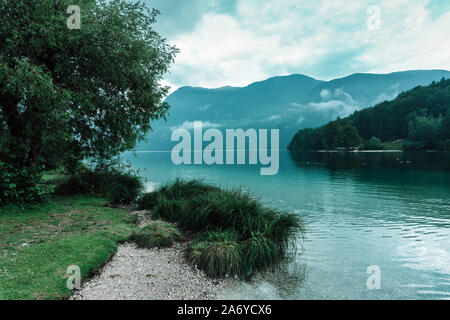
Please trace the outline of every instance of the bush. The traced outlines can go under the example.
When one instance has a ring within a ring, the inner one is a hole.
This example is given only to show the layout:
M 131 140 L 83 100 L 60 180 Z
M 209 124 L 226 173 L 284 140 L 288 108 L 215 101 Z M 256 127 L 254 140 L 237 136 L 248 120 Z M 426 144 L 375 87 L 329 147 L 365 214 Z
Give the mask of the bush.
M 123 174 L 112 177 L 112 180 L 106 194 L 107 198 L 111 203 L 116 204 L 128 204 L 134 201 L 142 190 L 143 189 L 143 185 L 139 178 L 135 176 L 128 174 Z
M 448 140 L 440 141 L 438 144 L 438 150 L 443 151 L 450 151 L 450 139 Z
M 167 247 L 171 246 L 174 242 L 182 240 L 182 234 L 176 227 L 161 221 L 157 221 L 148 225 L 142 229 L 133 233 L 130 237 L 130 241 L 134 242 L 140 247 L 148 248 L 161 247 Z
M 404 145 L 404 150 L 409 151 L 416 151 L 423 150 L 425 149 L 425 145 L 421 142 L 415 141 L 406 141 Z
M 126 204 L 135 200 L 143 188 L 143 185 L 140 179 L 136 176 L 129 173 L 124 173 L 114 170 L 92 170 L 84 167 L 76 173 L 68 178 L 54 190 L 57 195 L 84 195 L 103 196 L 107 197 L 110 202 L 114 204 Z
M 139 201 L 140 209 L 152 210 L 152 218 L 159 218 L 178 223 L 183 230 L 190 231 L 197 233 L 193 242 L 187 249 L 187 259 L 211 276 L 221 277 L 225 275 L 249 278 L 254 271 L 272 267 L 285 258 L 296 248 L 298 236 L 303 234 L 304 230 L 301 220 L 297 215 L 277 211 L 263 205 L 247 193 L 237 190 L 228 191 L 205 185 L 195 181 L 187 181 L 178 180 L 173 183 L 164 186 L 152 193 L 144 195 Z
M 0 161 L 0 207 L 7 204 L 28 203 L 36 203 L 44 200 L 50 191 L 45 185 L 41 184 L 41 174 L 42 168 L 16 168 L 9 164 Z
M 376 138 L 377 137 L 372 137 L 372 138 L 366 141 L 365 142 L 363 148 L 365 150 L 384 150 L 385 148 L 383 144 L 380 139 Z

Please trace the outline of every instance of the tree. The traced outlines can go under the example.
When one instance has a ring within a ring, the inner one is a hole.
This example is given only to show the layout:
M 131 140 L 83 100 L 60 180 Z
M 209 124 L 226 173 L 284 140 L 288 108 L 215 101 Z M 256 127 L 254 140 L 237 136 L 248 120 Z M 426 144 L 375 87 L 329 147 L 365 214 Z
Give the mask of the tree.
M 361 138 L 357 129 L 352 125 L 348 123 L 346 123 L 341 127 L 340 132 L 340 140 L 339 138 L 341 145 L 339 146 L 347 148 L 348 149 L 360 146 L 363 142 L 362 138 Z
M 42 160 L 42 155 L 56 155 L 76 161 L 86 158 L 108 159 L 121 152 L 133 148 L 149 131 L 153 120 L 164 117 L 169 107 L 163 100 L 168 92 L 168 88 L 160 86 L 160 81 L 174 59 L 177 49 L 169 45 L 151 28 L 158 14 L 158 10 L 150 10 L 141 2 L 131 3 L 121 0 L 81 0 L 76 2 L 81 9 L 81 29 L 70 30 L 67 26 L 67 7 L 73 3 L 69 0 L 41 0 L 37 1 L 21 0 L 0 0 L 0 121 L 1 145 L 0 161 L 6 161 L 17 166 L 34 167 Z
M 409 140 L 422 143 L 425 148 L 435 148 L 437 142 L 440 138 L 441 124 L 443 120 L 442 116 L 435 118 L 431 116 L 417 116 L 409 122 L 409 134 L 408 136 Z
M 338 147 L 342 144 L 342 140 L 340 134 L 341 130 L 341 126 L 339 120 L 336 120 L 331 122 L 325 126 L 323 133 L 323 140 L 325 149 L 332 149 Z
M 444 140 L 449 140 L 450 138 L 450 108 L 449 108 L 445 116 L 442 120 L 440 132 L 441 139 Z
M 367 140 L 364 144 L 364 150 L 382 150 L 384 149 L 384 145 L 382 144 L 381 140 L 376 137 L 372 137 L 371 139 Z

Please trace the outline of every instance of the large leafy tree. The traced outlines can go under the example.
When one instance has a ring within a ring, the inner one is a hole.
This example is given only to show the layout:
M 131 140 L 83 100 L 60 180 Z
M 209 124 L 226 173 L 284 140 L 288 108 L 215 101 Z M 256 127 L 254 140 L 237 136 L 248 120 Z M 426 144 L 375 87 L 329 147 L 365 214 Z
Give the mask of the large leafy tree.
M 161 86 L 160 81 L 172 62 L 177 51 L 155 32 L 152 27 L 159 12 L 147 8 L 144 3 L 119 0 L 82 0 L 74 2 L 69 0 L 0 0 L 0 161 L 12 163 L 16 166 L 34 167 L 46 157 L 57 156 L 78 160 L 88 157 L 106 159 L 131 148 L 151 130 L 151 121 L 165 116 L 169 106 L 163 101 L 169 89 Z M 81 29 L 68 29 L 67 22 L 69 16 L 67 8 L 76 3 L 81 9 Z

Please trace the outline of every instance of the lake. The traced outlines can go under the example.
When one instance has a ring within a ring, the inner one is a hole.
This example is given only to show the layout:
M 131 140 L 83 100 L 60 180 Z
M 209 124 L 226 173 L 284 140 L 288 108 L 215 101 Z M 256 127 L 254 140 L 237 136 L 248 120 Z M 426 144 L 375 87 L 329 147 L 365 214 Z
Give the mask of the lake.
M 299 214 L 303 218 L 306 228 L 306 237 L 299 245 L 298 253 L 287 265 L 281 266 L 277 272 L 257 276 L 253 281 L 231 287 L 219 297 L 229 299 L 450 299 L 450 153 L 405 153 L 397 152 L 341 153 L 299 152 L 280 151 L 280 172 L 273 176 L 260 176 L 259 166 L 241 165 L 185 165 L 177 166 L 171 163 L 170 152 L 141 152 L 134 155 L 127 153 L 123 157 L 148 180 L 147 184 L 153 187 L 177 177 L 202 179 L 218 186 L 248 190 L 271 206 Z M 380 272 L 380 289 L 369 290 L 367 284 L 369 266 L 376 266 Z

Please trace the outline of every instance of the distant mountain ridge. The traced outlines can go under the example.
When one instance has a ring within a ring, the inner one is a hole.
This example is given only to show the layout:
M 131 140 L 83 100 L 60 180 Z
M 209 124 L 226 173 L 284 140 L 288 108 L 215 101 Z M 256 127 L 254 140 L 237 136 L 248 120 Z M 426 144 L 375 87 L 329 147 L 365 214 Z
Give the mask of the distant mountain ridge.
M 372 106 L 378 103 L 395 99 L 400 93 L 421 85 L 427 85 L 434 81 L 438 81 L 443 78 L 450 78 L 450 71 L 442 70 L 416 70 L 382 74 L 368 74 L 360 73 L 341 78 L 328 81 L 319 80 L 303 75 L 297 74 L 286 76 L 273 77 L 266 80 L 253 83 L 245 87 L 224 87 L 213 89 L 209 89 L 198 87 L 181 87 L 169 96 L 166 100 L 171 106 L 167 123 L 161 120 L 153 123 L 153 131 L 146 142 L 141 142 L 135 150 L 169 150 L 176 144 L 170 141 L 171 131 L 178 127 L 192 128 L 192 121 L 203 121 L 205 127 L 214 127 L 221 130 L 238 128 L 273 129 L 280 129 L 280 148 L 286 148 L 292 138 L 299 129 L 303 128 L 320 126 L 334 119 L 338 116 L 345 117 L 357 110 Z

